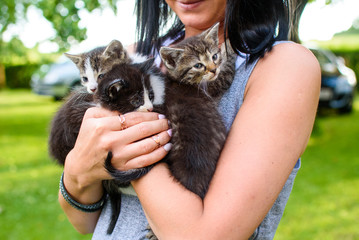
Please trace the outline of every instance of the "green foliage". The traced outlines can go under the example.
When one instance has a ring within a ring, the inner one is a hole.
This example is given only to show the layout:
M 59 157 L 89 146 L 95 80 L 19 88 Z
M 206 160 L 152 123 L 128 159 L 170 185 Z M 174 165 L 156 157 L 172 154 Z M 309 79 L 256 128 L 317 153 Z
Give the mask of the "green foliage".
M 30 88 L 30 83 L 32 74 L 41 66 L 39 65 L 18 65 L 20 66 L 16 66 L 6 67 L 5 72 L 7 80 L 7 87 L 10 88 Z
M 68 49 L 71 43 L 84 40 L 86 36 L 86 29 L 81 28 L 79 25 L 80 18 L 79 17 L 79 11 L 86 9 L 91 12 L 95 9 L 101 9 L 104 4 L 110 5 L 116 11 L 116 0 L 101 1 L 101 0 L 40 0 L 4 0 L 0 8 L 0 15 L 2 16 L 0 19 L 0 43 L 2 34 L 7 30 L 9 25 L 17 23 L 26 20 L 26 15 L 30 6 L 41 10 L 44 16 L 52 25 L 56 32 L 56 35 L 52 41 L 58 44 L 60 50 Z
M 12 88 L 29 88 L 32 74 L 43 64 L 54 62 L 58 58 L 59 54 L 40 54 L 36 48 L 32 49 L 28 49 L 24 46 L 20 40 L 16 39 L 8 43 L 4 42 L 0 42 L 0 65 L 5 65 L 5 73 L 6 83 L 7 87 Z
M 14 240 L 23 239 L 51 240 L 62 239 L 90 239 L 92 236 L 82 236 L 75 231 L 62 211 L 57 201 L 58 183 L 62 169 L 51 161 L 47 153 L 47 140 L 49 123 L 60 102 L 54 102 L 48 97 L 36 96 L 25 90 L 0 91 L 0 220 L 1 226 L 0 239 Z M 347 115 L 335 115 L 317 118 L 316 126 L 302 159 L 302 166 L 295 181 L 294 188 L 275 238 L 277 240 L 326 239 L 330 240 L 343 239 L 359 239 L 359 232 L 357 224 L 357 219 L 359 215 L 359 156 L 357 152 L 357 147 L 359 143 L 359 127 L 357 123 L 359 116 L 359 98 L 357 97 L 354 106 L 354 113 Z

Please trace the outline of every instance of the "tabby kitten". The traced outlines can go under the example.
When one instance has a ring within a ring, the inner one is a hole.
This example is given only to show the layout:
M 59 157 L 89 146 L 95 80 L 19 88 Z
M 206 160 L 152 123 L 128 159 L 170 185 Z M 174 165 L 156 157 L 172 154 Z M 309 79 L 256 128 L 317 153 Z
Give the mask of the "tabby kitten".
M 173 176 L 189 190 L 204 198 L 215 170 L 217 162 L 226 138 L 226 129 L 217 108 L 218 100 L 230 86 L 234 78 L 235 54 L 230 49 L 227 55 L 223 47 L 219 50 L 218 43 L 218 23 L 208 30 L 196 36 L 187 39 L 172 47 L 162 47 L 159 52 L 167 71 L 167 75 L 170 85 L 166 90 L 165 114 L 171 123 L 173 132 L 172 137 L 173 147 L 165 159 L 168 163 Z
M 159 52 L 167 71 L 168 88 L 166 88 L 165 103 L 165 114 L 171 123 L 172 133 L 171 141 L 174 146 L 164 159 L 168 164 L 171 172 L 175 179 L 188 189 L 204 199 L 215 170 L 217 162 L 226 138 L 226 129 L 218 112 L 217 107 L 219 99 L 230 86 L 234 77 L 236 56 L 232 49 L 225 50 L 224 44 L 218 49 L 218 23 L 210 29 L 201 34 L 187 39 L 171 47 L 162 47 Z M 153 240 L 158 239 L 150 228 L 146 238 Z
M 112 40 L 108 46 L 104 47 L 99 47 L 87 52 L 78 55 L 74 55 L 66 53 L 65 54 L 69 59 L 75 63 L 80 72 L 81 80 L 82 85 L 86 87 L 88 92 L 91 93 L 95 92 L 97 88 L 99 82 L 105 73 L 112 69 L 113 65 L 125 62 L 129 63 L 130 59 L 128 55 L 121 42 L 116 40 Z
M 206 31 L 198 35 L 186 39 L 171 47 L 162 47 L 160 50 L 160 55 L 167 70 L 167 76 L 173 81 L 198 87 L 204 91 L 209 96 L 218 100 L 222 95 L 230 86 L 233 80 L 235 68 L 236 55 L 231 47 L 229 41 L 227 41 L 221 45 L 221 48 L 218 48 L 218 36 L 219 22 Z

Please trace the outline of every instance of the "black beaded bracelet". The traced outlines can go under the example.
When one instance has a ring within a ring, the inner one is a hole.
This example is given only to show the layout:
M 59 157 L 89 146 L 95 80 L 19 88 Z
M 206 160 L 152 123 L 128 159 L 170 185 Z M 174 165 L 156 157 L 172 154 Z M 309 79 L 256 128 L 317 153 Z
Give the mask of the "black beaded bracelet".
M 63 179 L 64 177 L 64 173 L 62 173 L 59 185 L 60 191 L 65 200 L 73 207 L 81 211 L 86 212 L 95 212 L 101 209 L 102 209 L 107 197 L 107 194 L 104 194 L 102 198 L 97 202 L 93 204 L 88 205 L 82 204 L 78 202 L 71 198 L 64 185 Z

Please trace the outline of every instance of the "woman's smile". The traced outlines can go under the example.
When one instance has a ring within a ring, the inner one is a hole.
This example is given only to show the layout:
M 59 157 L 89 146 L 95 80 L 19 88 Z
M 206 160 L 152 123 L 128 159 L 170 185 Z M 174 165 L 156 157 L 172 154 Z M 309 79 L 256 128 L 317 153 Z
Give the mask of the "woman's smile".
M 179 7 L 180 7 L 184 10 L 193 10 L 199 7 L 203 1 L 199 0 L 194 0 L 190 1 L 178 1 L 178 3 Z

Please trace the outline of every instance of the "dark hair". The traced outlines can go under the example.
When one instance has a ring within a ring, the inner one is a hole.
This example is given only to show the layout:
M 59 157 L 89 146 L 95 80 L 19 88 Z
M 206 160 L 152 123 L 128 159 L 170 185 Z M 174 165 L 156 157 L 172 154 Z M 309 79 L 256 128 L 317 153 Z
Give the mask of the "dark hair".
M 231 44 L 233 49 L 238 52 L 249 54 L 249 63 L 258 58 L 263 56 L 265 52 L 270 50 L 274 42 L 278 40 L 287 40 L 289 29 L 289 0 L 227 0 L 225 19 L 225 29 L 227 29 L 225 36 L 229 38 Z M 172 13 L 171 10 L 164 0 L 136 0 L 137 24 L 137 52 L 147 55 L 152 54 L 159 49 L 163 40 L 169 37 L 173 37 L 179 34 L 184 28 L 183 23 L 176 17 L 173 25 L 164 36 L 159 36 L 159 30 L 165 26 Z

